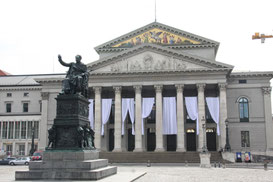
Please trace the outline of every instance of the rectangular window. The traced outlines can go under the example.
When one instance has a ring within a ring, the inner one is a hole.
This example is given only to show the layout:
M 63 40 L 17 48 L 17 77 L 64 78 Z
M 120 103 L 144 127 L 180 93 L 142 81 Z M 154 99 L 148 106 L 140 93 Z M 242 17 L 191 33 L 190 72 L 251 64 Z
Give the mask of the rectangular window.
M 24 156 L 25 154 L 25 146 L 26 145 L 23 144 L 19 145 L 19 154 L 20 156 Z
M 2 133 L 2 139 L 7 139 L 7 130 L 8 122 L 3 122 Z
M 14 122 L 9 122 L 9 126 L 8 135 L 8 139 L 13 139 L 14 126 Z
M 23 103 L 23 112 L 28 112 L 28 103 Z
M 29 95 L 29 93 L 24 93 L 24 97 L 28 97 Z
M 32 121 L 29 121 L 27 125 L 27 138 L 30 139 L 32 138 Z
M 34 138 L 37 139 L 38 139 L 39 135 L 39 121 L 34 121 Z
M 11 103 L 6 103 L 6 112 L 9 113 L 11 112 Z
M 12 93 L 7 93 L 7 97 L 12 97 Z
M 15 123 L 15 139 L 19 139 L 20 135 L 20 123 L 21 122 L 17 121 Z
M 21 124 L 21 139 L 26 139 L 26 121 L 22 121 Z
M 7 145 L 6 148 L 7 146 L 6 150 L 6 154 L 12 156 L 12 145 Z
M 0 135 L 1 135 L 2 123 L 1 121 L 0 124 Z M 3 137 L 1 136 L 0 136 L 1 139 Z M 1 149 L 1 148 L 0 147 L 0 149 Z
M 40 108 L 40 112 L 42 112 L 42 101 L 39 101 Z
M 239 84 L 246 84 L 247 82 L 247 80 L 239 80 Z
M 249 131 L 241 131 L 241 147 L 250 147 L 250 142 Z

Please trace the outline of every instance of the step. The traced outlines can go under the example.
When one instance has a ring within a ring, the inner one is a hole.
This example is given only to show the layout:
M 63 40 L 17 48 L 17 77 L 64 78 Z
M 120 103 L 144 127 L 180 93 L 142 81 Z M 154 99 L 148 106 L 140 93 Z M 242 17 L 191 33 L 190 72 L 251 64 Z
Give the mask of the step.
M 29 164 L 29 170 L 56 170 L 60 169 L 65 170 L 87 170 L 91 170 L 99 168 L 108 166 L 108 160 L 106 159 L 98 159 L 94 160 L 78 161 L 31 161 Z
M 113 166 L 109 166 L 103 168 L 91 170 L 74 171 L 52 170 L 40 170 L 20 171 L 16 171 L 15 175 L 15 179 L 18 180 L 97 180 L 117 173 L 117 167 Z

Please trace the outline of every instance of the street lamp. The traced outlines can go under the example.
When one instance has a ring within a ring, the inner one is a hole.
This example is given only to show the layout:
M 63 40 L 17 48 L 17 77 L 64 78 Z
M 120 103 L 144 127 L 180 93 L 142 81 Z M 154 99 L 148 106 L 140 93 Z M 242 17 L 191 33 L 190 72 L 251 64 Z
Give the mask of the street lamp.
M 34 151 L 35 153 L 34 140 L 34 127 L 32 127 L 32 139 L 31 148 L 29 154 L 31 156 L 33 156 Z
M 228 128 L 228 121 L 226 118 L 225 122 L 226 128 L 226 138 L 225 151 L 231 151 L 231 148 L 229 142 Z
M 203 135 L 203 142 L 202 153 L 207 153 L 208 152 L 207 148 L 206 135 L 206 125 L 204 117 L 203 117 L 201 121 L 202 121 Z

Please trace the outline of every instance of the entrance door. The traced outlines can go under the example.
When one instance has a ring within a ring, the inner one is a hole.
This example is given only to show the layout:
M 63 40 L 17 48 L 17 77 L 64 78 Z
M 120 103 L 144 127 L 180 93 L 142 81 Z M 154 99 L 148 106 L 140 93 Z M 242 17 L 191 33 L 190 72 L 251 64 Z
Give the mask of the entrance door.
M 210 151 L 216 151 L 216 133 L 215 129 L 208 129 L 206 130 L 207 144 L 207 149 Z
M 154 151 L 156 146 L 156 139 L 155 132 L 150 128 L 148 128 L 147 131 L 147 151 Z
M 128 151 L 133 151 L 135 147 L 135 135 L 132 135 L 132 129 L 130 129 L 132 128 L 128 129 Z
M 167 151 L 176 151 L 176 146 L 177 140 L 176 135 L 167 135 Z
M 196 151 L 196 134 L 194 129 L 188 129 L 186 134 L 187 142 L 187 151 Z
M 114 129 L 112 128 L 113 129 L 109 129 L 109 151 L 112 151 L 114 148 Z

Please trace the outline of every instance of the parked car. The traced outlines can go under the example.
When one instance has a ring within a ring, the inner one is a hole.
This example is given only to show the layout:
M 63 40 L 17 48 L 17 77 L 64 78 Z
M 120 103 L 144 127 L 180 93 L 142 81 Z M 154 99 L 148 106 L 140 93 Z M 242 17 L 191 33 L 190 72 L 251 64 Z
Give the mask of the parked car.
M 7 157 L 9 158 L 5 158 L 1 160 L 0 161 L 0 165 L 9 165 L 9 163 L 11 160 L 15 160 L 17 158 L 11 157 Z
M 14 160 L 9 161 L 9 164 L 12 165 L 29 165 L 30 157 L 22 157 L 18 158 Z
M 38 160 L 42 160 L 43 152 L 44 151 L 37 151 L 35 152 L 34 152 L 32 157 L 31 158 L 32 161 Z

